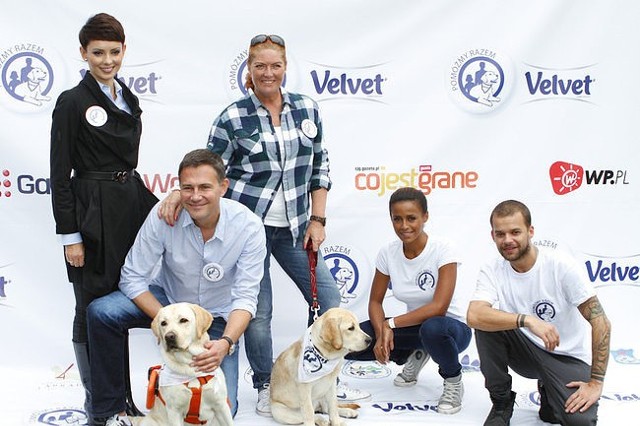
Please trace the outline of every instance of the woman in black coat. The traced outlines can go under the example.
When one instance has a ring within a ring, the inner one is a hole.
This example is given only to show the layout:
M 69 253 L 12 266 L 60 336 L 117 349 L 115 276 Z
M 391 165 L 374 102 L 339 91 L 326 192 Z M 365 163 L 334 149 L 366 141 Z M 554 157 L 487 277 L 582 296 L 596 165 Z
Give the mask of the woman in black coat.
M 86 394 L 85 408 L 90 421 L 90 391 L 86 320 L 86 308 L 92 300 L 117 289 L 122 264 L 142 222 L 157 199 L 145 186 L 140 176 L 136 171 L 141 133 L 141 111 L 137 97 L 116 77 L 126 50 L 124 31 L 121 24 L 112 16 L 102 13 L 90 18 L 80 31 L 80 52 L 89 69 L 76 87 L 62 93 L 57 100 L 52 119 L 50 160 L 53 210 L 57 232 L 63 245 L 69 281 L 73 283 L 76 302 L 73 335 L 74 350 Z

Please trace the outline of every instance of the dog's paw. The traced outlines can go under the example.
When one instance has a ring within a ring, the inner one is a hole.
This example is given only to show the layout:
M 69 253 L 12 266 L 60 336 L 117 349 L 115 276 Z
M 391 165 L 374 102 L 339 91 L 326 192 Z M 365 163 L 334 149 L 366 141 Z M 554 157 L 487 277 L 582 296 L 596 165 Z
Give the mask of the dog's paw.
M 359 414 L 357 410 L 349 408 L 339 407 L 338 409 L 338 413 L 340 417 L 347 418 L 357 418 Z
M 143 425 L 143 420 L 146 418 L 143 416 L 128 416 L 128 418 L 131 422 L 133 426 L 138 426 Z
M 321 415 L 317 414 L 314 417 L 314 421 L 316 426 L 329 426 L 330 424 L 329 420 L 325 417 Z

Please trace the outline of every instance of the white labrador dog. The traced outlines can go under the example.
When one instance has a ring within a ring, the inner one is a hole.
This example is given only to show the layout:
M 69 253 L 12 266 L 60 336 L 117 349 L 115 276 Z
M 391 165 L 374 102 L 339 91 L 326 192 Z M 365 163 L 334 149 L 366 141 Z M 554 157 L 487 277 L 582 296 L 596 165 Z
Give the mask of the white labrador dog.
M 307 426 L 320 425 L 325 426 L 330 424 L 334 426 L 345 425 L 340 417 L 355 418 L 358 414 L 358 404 L 338 405 L 336 395 L 336 380 L 346 354 L 366 349 L 372 338 L 362 331 L 354 314 L 343 308 L 332 308 L 319 317 L 308 329 L 304 337 L 291 345 L 276 359 L 271 376 L 271 407 L 273 418 L 281 424 L 303 424 Z M 314 412 L 328 413 L 329 420 L 320 414 Z
M 189 365 L 192 361 L 192 357 L 205 351 L 204 345 L 209 339 L 208 330 L 213 320 L 212 316 L 209 312 L 197 305 L 188 303 L 176 303 L 164 307 L 158 312 L 150 327 L 158 340 L 164 364 L 159 374 L 159 385 L 151 411 L 144 417 L 135 419 L 135 424 L 145 426 L 186 425 L 184 421 L 187 416 L 192 396 L 191 387 L 197 388 L 201 386 L 201 399 L 199 413 L 199 419 L 211 424 L 227 426 L 234 425 L 227 399 L 227 391 L 225 379 L 222 369 L 218 368 L 204 385 L 197 378 L 203 375 Z

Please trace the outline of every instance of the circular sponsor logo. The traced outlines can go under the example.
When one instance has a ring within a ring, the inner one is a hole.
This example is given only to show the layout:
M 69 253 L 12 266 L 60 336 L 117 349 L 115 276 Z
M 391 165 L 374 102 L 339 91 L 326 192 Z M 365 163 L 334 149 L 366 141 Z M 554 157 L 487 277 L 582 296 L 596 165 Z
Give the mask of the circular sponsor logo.
M 31 415 L 29 419 L 29 424 L 60 426 L 79 426 L 88 425 L 88 420 L 84 410 L 73 407 L 63 407 L 61 408 L 49 409 L 36 412 Z
M 325 263 L 336 283 L 341 297 L 341 306 L 350 310 L 359 318 L 368 318 L 368 304 L 369 290 L 372 278 L 371 268 L 368 258 L 358 248 L 351 246 L 336 244 L 328 244 L 320 249 Z
M 542 300 L 534 303 L 534 311 L 537 317 L 546 322 L 550 322 L 556 317 L 556 312 L 555 308 L 551 302 L 547 300 Z
M 97 105 L 93 105 L 88 108 L 85 113 L 85 118 L 92 126 L 96 127 L 100 127 L 104 125 L 107 121 L 108 117 L 106 111 L 101 107 Z
M 416 278 L 416 283 L 420 289 L 424 291 L 428 289 L 432 289 L 435 285 L 435 279 L 433 275 L 428 271 L 422 271 Z
M 306 136 L 311 139 L 315 138 L 317 135 L 318 131 L 317 127 L 314 122 L 309 119 L 304 119 L 301 124 L 301 129 L 302 131 L 305 135 Z
M 211 282 L 217 282 L 221 280 L 224 276 L 224 271 L 221 265 L 217 263 L 213 262 L 204 266 L 202 271 L 204 278 Z
M 489 49 L 469 49 L 459 54 L 449 68 L 447 77 L 450 95 L 455 104 L 468 112 L 482 114 L 492 112 L 505 103 L 505 101 L 510 95 L 513 77 L 511 61 L 505 56 Z
M 362 379 L 376 379 L 390 376 L 392 372 L 390 368 L 375 361 L 358 361 L 350 360 L 345 362 L 342 369 L 342 373 L 347 376 Z
M 54 52 L 46 51 L 43 47 L 30 43 L 22 43 L 0 51 L 0 58 L 6 58 L 1 64 L 0 73 L 1 89 L 7 96 L 0 96 L 0 102 L 4 107 L 20 113 L 39 112 L 51 107 L 55 104 L 55 99 L 59 93 L 59 82 L 57 78 L 57 68 L 54 64 L 60 62 Z

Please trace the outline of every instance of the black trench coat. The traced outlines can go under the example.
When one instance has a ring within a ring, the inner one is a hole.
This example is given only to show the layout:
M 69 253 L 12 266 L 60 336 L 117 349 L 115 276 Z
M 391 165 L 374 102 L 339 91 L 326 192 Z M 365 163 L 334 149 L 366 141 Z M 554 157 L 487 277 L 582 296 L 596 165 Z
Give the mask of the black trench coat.
M 75 268 L 67 264 L 68 279 L 72 282 L 81 283 L 86 291 L 98 296 L 106 294 L 117 288 L 121 267 L 141 225 L 150 210 L 159 201 L 145 186 L 138 172 L 124 182 L 75 178 L 71 172 L 109 172 L 129 170 L 137 168 L 140 139 L 142 128 L 139 100 L 125 85 L 121 84 L 124 98 L 132 111 L 131 115 L 117 108 L 101 90 L 95 79 L 87 72 L 81 82 L 74 88 L 62 93 L 57 100 L 52 119 L 50 160 L 52 201 L 57 234 L 81 233 L 85 249 L 85 267 Z M 100 113 L 92 116 L 91 111 Z

